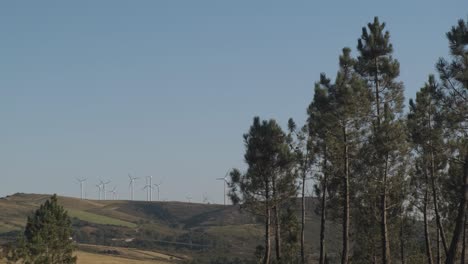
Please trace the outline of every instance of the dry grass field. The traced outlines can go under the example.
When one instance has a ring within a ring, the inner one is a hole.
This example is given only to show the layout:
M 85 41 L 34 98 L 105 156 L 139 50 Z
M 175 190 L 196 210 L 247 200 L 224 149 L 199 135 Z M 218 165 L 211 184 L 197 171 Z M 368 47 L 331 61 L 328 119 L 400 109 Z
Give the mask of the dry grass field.
M 75 253 L 78 258 L 77 264 L 147 264 L 151 263 L 156 264 L 174 264 L 179 262 L 183 258 L 175 256 L 167 255 L 163 253 L 128 248 L 87 245 L 80 245 L 79 248 Z M 0 260 L 0 264 L 6 264 L 6 260 Z
M 80 251 L 78 251 L 77 254 L 78 259 L 77 263 L 80 264 L 137 264 L 147 264 L 151 263 L 158 264 L 170 264 L 175 263 L 169 260 L 159 260 L 147 258 L 139 259 L 133 259 L 124 257 L 120 257 L 109 255 L 98 254 Z

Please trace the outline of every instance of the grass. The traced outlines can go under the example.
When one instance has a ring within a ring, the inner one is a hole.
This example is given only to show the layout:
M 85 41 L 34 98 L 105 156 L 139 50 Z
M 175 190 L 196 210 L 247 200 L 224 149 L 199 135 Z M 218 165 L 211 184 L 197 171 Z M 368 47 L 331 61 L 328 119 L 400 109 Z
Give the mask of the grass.
M 262 236 L 263 234 L 262 226 L 251 224 L 246 225 L 235 225 L 217 226 L 213 226 L 208 228 L 208 232 L 219 237 L 232 238 L 243 240 L 254 237 L 254 239 Z
M 82 251 L 78 251 L 74 254 L 77 256 L 77 264 L 87 264 L 91 263 L 96 264 L 150 264 L 172 264 L 175 262 L 171 261 L 149 259 L 133 259 L 122 257 L 108 255 L 102 254 L 91 253 Z M 5 259 L 0 259 L 0 264 L 7 263 Z
M 166 254 L 162 252 L 158 252 L 145 250 L 141 250 L 133 248 L 118 247 L 84 244 L 79 244 L 78 249 L 75 254 L 78 256 L 78 263 L 100 263 L 104 264 L 111 263 L 121 264 L 119 263 L 142 264 L 151 263 L 164 264 L 168 264 L 181 263 L 179 262 L 185 258 Z M 103 252 L 111 252 L 108 254 Z
M 92 213 L 84 211 L 69 209 L 68 208 L 68 213 L 70 217 L 75 217 L 81 220 L 97 224 L 108 225 L 122 226 L 126 227 L 135 228 L 138 226 L 134 223 L 133 223 L 105 216 Z
M 151 263 L 156 264 L 170 264 L 175 262 L 161 260 L 147 259 L 133 259 L 121 257 L 107 255 L 91 253 L 81 251 L 77 251 L 76 254 L 78 258 L 77 264 L 82 264 L 90 263 L 97 264 L 147 264 Z

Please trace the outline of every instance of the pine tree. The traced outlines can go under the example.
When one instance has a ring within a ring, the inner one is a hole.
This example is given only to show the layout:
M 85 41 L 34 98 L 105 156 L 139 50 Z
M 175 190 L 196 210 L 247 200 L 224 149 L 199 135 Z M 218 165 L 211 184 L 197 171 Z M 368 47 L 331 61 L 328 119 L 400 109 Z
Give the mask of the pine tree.
M 431 75 L 425 86 L 417 93 L 415 101 L 410 100 L 410 112 L 408 115 L 408 128 L 411 135 L 411 140 L 416 153 L 419 157 L 420 168 L 420 172 L 424 177 L 425 195 L 423 209 L 423 214 L 425 218 L 425 231 L 427 228 L 427 205 L 429 188 L 431 187 L 433 205 L 438 232 L 440 232 L 444 252 L 447 253 L 447 246 L 444 225 L 443 227 L 439 205 L 440 201 L 437 186 L 441 174 L 446 165 L 445 147 L 443 143 L 443 133 L 441 120 L 443 119 L 443 114 L 441 109 L 437 102 L 438 98 L 437 90 L 438 86 L 433 75 Z M 429 244 L 428 232 L 426 232 L 426 251 L 431 262 L 432 262 L 432 256 Z
M 385 29 L 385 23 L 380 23 L 376 16 L 373 23 L 368 23 L 367 28 L 362 28 L 362 34 L 358 42 L 359 57 L 355 69 L 367 82 L 368 89 L 372 94 L 372 116 L 370 141 L 373 153 L 372 160 L 367 161 L 373 165 L 371 173 L 377 175 L 375 181 L 380 187 L 378 191 L 379 199 L 380 223 L 381 256 L 383 264 L 391 263 L 390 239 L 389 234 L 388 211 L 390 204 L 389 197 L 392 182 L 397 182 L 390 177 L 402 176 L 398 168 L 401 164 L 406 140 L 401 116 L 403 109 L 403 85 L 395 80 L 399 74 L 399 62 L 392 57 L 393 48 L 390 42 L 390 34 Z
M 348 263 L 349 257 L 350 207 L 350 192 L 351 168 L 362 140 L 361 136 L 365 127 L 365 121 L 369 113 L 370 108 L 368 91 L 362 79 L 354 71 L 355 60 L 350 57 L 350 48 L 344 48 L 342 54 L 339 59 L 340 68 L 334 84 L 323 74 L 321 78 L 321 82 L 317 84 L 316 93 L 314 100 L 309 108 L 309 121 L 316 133 L 315 137 L 320 140 L 321 144 L 326 144 L 328 151 L 327 160 L 333 170 L 326 169 L 332 176 L 334 199 L 338 201 L 341 205 L 341 213 L 336 213 L 342 217 L 342 245 L 341 263 Z M 327 189 L 327 186 L 323 186 L 322 189 Z M 327 176 L 326 181 L 330 180 Z
M 288 120 L 289 139 L 291 151 L 293 153 L 295 158 L 296 168 L 300 182 L 301 194 L 301 229 L 300 240 L 301 262 L 302 264 L 306 264 L 305 249 L 305 231 L 306 209 L 305 205 L 306 193 L 306 182 L 311 172 L 311 170 L 314 160 L 313 152 L 311 147 L 313 142 L 311 136 L 309 132 L 309 128 L 307 124 L 303 126 L 300 130 L 297 130 L 296 125 L 292 118 Z
M 248 166 L 247 171 L 243 174 L 238 170 L 231 171 L 230 194 L 231 200 L 235 203 L 240 203 L 242 207 L 262 216 L 265 220 L 265 238 L 263 263 L 270 263 L 271 247 L 271 224 L 273 218 L 275 225 L 275 239 L 277 262 L 281 261 L 281 236 L 280 223 L 281 215 L 280 211 L 284 202 L 288 201 L 296 195 L 297 188 L 295 184 L 296 176 L 293 170 L 295 161 L 287 141 L 287 136 L 282 130 L 280 126 L 273 120 L 261 120 L 256 116 L 248 133 L 244 135 L 244 139 L 246 150 L 244 158 Z
M 318 179 L 318 185 L 315 186 L 316 191 L 319 196 L 321 201 L 320 206 L 321 211 L 320 230 L 320 252 L 319 263 L 324 264 L 326 260 L 325 238 L 327 198 L 329 179 L 328 152 L 328 146 L 329 142 L 328 131 L 332 128 L 330 123 L 327 122 L 328 116 L 332 110 L 328 93 L 332 82 L 322 73 L 319 81 L 315 86 L 314 98 L 308 108 L 308 125 L 309 137 L 313 139 L 312 143 L 308 145 L 309 152 L 313 154 L 316 162 L 320 168 L 321 172 L 316 175 Z
M 437 64 L 437 68 L 441 81 L 440 89 L 438 90 L 440 94 L 440 103 L 445 111 L 444 119 L 445 123 L 446 141 L 450 148 L 451 152 L 449 173 L 452 179 L 457 184 L 453 185 L 458 192 L 456 203 L 458 207 L 452 239 L 447 253 L 446 264 L 454 264 L 458 255 L 461 242 L 464 225 L 464 217 L 466 213 L 468 204 L 468 115 L 468 51 L 466 48 L 468 44 L 468 22 L 459 20 L 457 25 L 453 27 L 446 35 L 449 41 L 450 53 L 452 58 L 450 62 L 441 58 Z
M 24 232 L 24 236 L 20 238 L 16 247 L 8 256 L 10 261 L 16 261 L 21 260 L 25 263 L 46 264 L 59 264 L 76 263 L 76 258 L 73 254 L 74 246 L 71 237 L 72 234 L 71 221 L 63 207 L 58 204 L 57 197 L 55 193 L 50 199 L 40 206 L 32 216 L 28 217 L 26 227 Z

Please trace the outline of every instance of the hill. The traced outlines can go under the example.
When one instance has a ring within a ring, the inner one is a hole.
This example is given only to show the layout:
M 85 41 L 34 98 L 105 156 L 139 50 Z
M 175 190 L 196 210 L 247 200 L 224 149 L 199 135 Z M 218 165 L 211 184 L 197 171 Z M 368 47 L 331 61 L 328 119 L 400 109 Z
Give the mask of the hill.
M 262 226 L 253 215 L 241 210 L 236 206 L 225 206 L 221 205 L 177 202 L 155 202 L 111 200 L 104 201 L 88 200 L 83 200 L 67 197 L 59 197 L 59 203 L 65 207 L 73 219 L 73 225 L 75 233 L 74 239 L 79 243 L 126 248 L 133 248 L 172 256 L 171 262 L 179 262 L 193 258 L 203 260 L 219 256 L 246 258 L 251 258 L 257 245 L 262 244 L 263 232 Z M 49 195 L 17 193 L 0 199 L 0 240 L 6 242 L 16 237 L 18 232 L 24 227 L 27 217 L 47 199 Z M 309 255 L 315 258 L 319 247 L 319 216 L 314 213 L 317 202 L 311 197 L 308 201 L 308 214 L 306 231 L 307 249 Z M 335 241 L 339 241 L 339 231 L 333 223 L 328 228 L 328 248 L 333 252 Z M 100 253 L 90 247 L 80 246 L 80 254 L 85 258 Z M 123 257 L 117 253 L 114 257 Z M 120 252 L 110 250 L 108 252 Z

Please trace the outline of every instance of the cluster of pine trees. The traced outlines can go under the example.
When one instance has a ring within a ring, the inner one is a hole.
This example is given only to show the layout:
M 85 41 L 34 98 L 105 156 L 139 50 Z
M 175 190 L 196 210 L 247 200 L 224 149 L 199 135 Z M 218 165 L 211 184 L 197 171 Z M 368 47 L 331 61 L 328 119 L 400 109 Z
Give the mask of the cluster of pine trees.
M 461 19 L 447 34 L 451 58 L 439 60 L 436 65 L 438 77 L 430 75 L 427 82 L 417 93 L 416 98 L 409 101 L 409 109 L 405 112 L 404 84 L 398 80 L 400 64 L 392 55 L 393 49 L 385 24 L 376 19 L 363 28 L 357 44 L 357 57 L 352 57 L 350 48 L 344 48 L 339 58 L 339 70 L 333 81 L 323 73 L 315 86 L 314 98 L 307 109 L 308 119 L 304 126 L 297 128 L 293 120 L 289 120 L 286 132 L 273 120 L 265 120 L 255 117 L 249 131 L 244 135 L 246 171 L 242 172 L 236 169 L 231 172 L 230 195 L 233 202 L 262 216 L 265 230 L 264 244 L 256 249 L 262 263 L 309 263 L 305 250 L 307 243 L 304 238 L 305 220 L 305 181 L 312 177 L 316 183 L 316 193 L 320 200 L 321 230 L 317 237 L 320 241 L 319 264 L 330 262 L 325 241 L 327 221 L 340 222 L 342 238 L 341 254 L 332 263 L 431 263 L 466 263 L 466 240 L 468 189 L 468 23 Z M 298 194 L 302 199 L 302 219 L 296 219 L 289 205 Z

